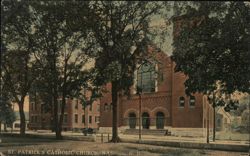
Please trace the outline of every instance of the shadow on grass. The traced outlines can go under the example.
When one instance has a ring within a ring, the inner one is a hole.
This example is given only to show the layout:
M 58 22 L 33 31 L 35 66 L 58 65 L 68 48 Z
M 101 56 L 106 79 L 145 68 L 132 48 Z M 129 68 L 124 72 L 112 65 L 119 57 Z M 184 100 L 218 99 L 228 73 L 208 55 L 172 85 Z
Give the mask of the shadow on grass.
M 23 136 L 10 134 L 1 134 L 0 136 L 1 144 L 0 142 L 0 147 L 4 147 L 21 146 L 34 145 L 50 143 L 55 142 L 62 142 L 66 140 L 56 140 L 55 138 L 51 137 L 42 136 L 32 135 L 27 135 Z

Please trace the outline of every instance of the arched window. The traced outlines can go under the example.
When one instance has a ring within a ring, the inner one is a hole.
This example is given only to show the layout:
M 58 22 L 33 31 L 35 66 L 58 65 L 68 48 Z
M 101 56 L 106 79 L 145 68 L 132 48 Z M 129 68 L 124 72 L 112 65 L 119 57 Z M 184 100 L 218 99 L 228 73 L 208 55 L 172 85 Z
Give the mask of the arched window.
M 142 125 L 143 129 L 149 129 L 150 127 L 150 117 L 148 113 L 147 112 L 143 112 L 145 113 L 142 113 Z
M 133 113 L 129 113 L 129 125 L 130 129 L 132 129 L 136 128 L 136 114 L 132 112 Z
M 164 113 L 162 112 L 157 112 L 156 117 L 156 128 L 159 129 L 164 129 L 165 117 Z
M 137 85 L 141 90 L 143 92 L 155 92 L 155 68 L 154 64 L 150 63 L 148 63 L 141 65 L 142 66 L 138 69 L 137 76 Z
M 189 103 L 190 107 L 194 107 L 195 105 L 195 97 L 194 96 L 190 96 L 190 98 Z
M 221 119 L 217 119 L 217 127 L 221 127 Z
M 179 107 L 184 107 L 185 103 L 185 98 L 184 97 L 180 97 L 179 100 Z

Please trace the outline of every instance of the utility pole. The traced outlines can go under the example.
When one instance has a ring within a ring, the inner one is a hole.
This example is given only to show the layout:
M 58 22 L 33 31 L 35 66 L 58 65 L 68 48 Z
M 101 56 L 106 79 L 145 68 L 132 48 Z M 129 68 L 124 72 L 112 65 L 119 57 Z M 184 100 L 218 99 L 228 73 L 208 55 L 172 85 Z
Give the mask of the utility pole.
M 141 127 L 142 123 L 141 116 L 141 93 L 139 93 L 139 141 L 141 141 Z
M 147 71 L 144 71 L 142 67 L 144 65 L 148 65 L 145 63 L 149 63 L 152 64 L 152 63 L 146 60 L 142 60 L 144 61 L 137 67 L 137 92 L 136 94 L 139 95 L 139 142 L 141 141 L 142 129 L 141 131 L 142 127 L 141 129 L 142 125 L 142 118 L 143 120 L 141 113 L 142 115 L 141 111 L 142 107 L 142 98 L 143 88 L 142 84 L 143 74 L 144 73 L 148 72 L 150 69 L 147 69 Z M 139 72 L 138 72 L 141 68 L 141 74 L 140 72 L 141 76 L 140 83 L 140 88 L 138 84 Z
M 216 109 L 215 104 L 213 104 L 213 142 L 215 142 L 215 137 L 216 133 L 215 135 L 216 131 L 216 114 L 215 107 Z
M 209 143 L 209 106 L 207 104 L 207 143 Z

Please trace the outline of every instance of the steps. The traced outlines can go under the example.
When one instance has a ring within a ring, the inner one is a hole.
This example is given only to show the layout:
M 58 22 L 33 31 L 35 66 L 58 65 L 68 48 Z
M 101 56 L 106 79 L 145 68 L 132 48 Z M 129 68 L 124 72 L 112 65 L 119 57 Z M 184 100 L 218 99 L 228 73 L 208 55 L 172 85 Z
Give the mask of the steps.
M 141 132 L 142 135 L 158 135 L 160 136 L 171 135 L 171 132 L 166 129 L 142 129 Z M 124 134 L 131 135 L 138 135 L 139 133 L 139 129 L 126 129 L 124 132 Z

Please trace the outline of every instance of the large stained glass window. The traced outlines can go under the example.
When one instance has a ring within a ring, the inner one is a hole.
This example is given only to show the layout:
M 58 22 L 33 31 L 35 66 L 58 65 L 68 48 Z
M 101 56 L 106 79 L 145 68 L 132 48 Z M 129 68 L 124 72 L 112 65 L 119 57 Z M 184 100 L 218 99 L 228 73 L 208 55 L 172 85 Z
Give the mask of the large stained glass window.
M 138 68 L 137 77 L 137 85 L 139 89 L 141 89 L 142 92 L 155 92 L 155 68 L 154 64 L 149 63 L 141 65 L 139 69 Z

